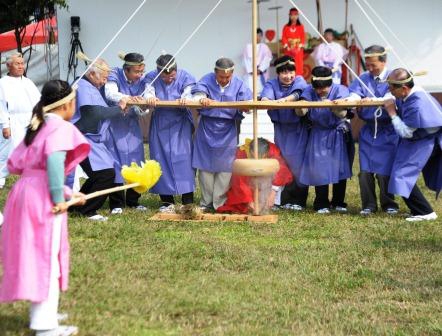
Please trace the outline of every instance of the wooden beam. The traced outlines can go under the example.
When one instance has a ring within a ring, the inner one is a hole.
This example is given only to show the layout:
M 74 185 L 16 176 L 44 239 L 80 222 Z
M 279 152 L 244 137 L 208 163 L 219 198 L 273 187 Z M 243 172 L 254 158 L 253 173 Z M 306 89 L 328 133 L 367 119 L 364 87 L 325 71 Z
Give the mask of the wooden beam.
M 188 221 L 203 222 L 211 221 L 209 222 L 244 222 L 267 223 L 277 223 L 278 219 L 278 215 L 273 214 L 257 216 L 250 215 L 230 214 L 202 214 L 194 218 L 187 218 L 184 214 L 164 213 L 158 213 L 147 219 L 150 221 L 175 221 L 184 222 Z
M 199 109 L 206 108 L 219 108 L 252 109 L 270 109 L 293 108 L 313 108 L 317 107 L 328 108 L 340 107 L 344 109 L 347 108 L 357 107 L 380 106 L 384 105 L 384 101 L 342 101 L 334 103 L 330 101 L 312 102 L 305 101 L 287 102 L 265 101 L 246 101 L 224 102 L 213 102 L 208 106 L 204 106 L 197 102 L 188 101 L 184 107 Z M 184 106 L 177 101 L 156 101 L 156 107 L 174 107 L 179 108 Z M 145 101 L 140 101 L 138 102 L 129 102 L 128 105 L 137 105 L 141 107 L 149 107 Z

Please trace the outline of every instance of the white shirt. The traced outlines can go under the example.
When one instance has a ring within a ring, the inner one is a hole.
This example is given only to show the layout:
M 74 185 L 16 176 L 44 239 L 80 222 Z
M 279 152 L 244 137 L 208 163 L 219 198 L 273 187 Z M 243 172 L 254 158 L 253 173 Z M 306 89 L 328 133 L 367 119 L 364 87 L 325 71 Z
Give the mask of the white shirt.
M 14 144 L 18 144 L 23 138 L 31 118 L 33 109 L 40 99 L 41 94 L 35 84 L 29 79 L 23 76 L 17 77 L 13 77 L 8 75 L 0 79 L 0 122 L 3 128 L 11 128 L 11 137 L 13 140 Z

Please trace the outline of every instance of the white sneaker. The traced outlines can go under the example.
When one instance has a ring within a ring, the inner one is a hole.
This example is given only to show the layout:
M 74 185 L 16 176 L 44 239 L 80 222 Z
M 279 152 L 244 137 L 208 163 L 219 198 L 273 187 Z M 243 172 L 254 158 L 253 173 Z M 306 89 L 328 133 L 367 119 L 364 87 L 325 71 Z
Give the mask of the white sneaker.
M 365 216 L 369 216 L 373 214 L 375 212 L 371 209 L 369 208 L 365 208 L 367 209 L 364 209 L 360 211 L 360 215 Z
M 68 314 L 66 313 L 57 313 L 57 321 L 60 322 L 64 321 L 68 319 Z
M 348 211 L 346 207 L 337 206 L 333 209 L 337 212 L 340 213 L 347 213 Z
M 162 213 L 175 213 L 175 206 L 172 204 L 171 204 L 167 206 L 164 205 L 159 208 L 159 212 Z
M 294 211 L 301 211 L 305 209 L 301 206 L 297 204 L 292 204 L 290 209 Z
M 142 205 L 136 205 L 138 206 L 134 207 L 135 210 L 140 211 L 147 211 L 148 209 L 148 208 Z
M 4 178 L 0 178 L 0 189 L 4 188 L 6 181 L 6 179 Z
M 419 215 L 411 216 L 406 218 L 406 221 L 412 222 L 416 221 L 433 220 L 437 219 L 438 215 L 434 212 L 431 213 L 426 215 Z
M 76 335 L 78 332 L 78 328 L 75 326 L 57 326 L 59 327 L 53 329 L 47 330 L 40 330 L 36 331 L 36 336 L 65 336 Z
M 330 212 L 329 208 L 323 208 L 321 209 L 320 209 L 316 212 L 319 214 L 329 214 Z
M 111 210 L 111 214 L 113 215 L 117 214 L 121 214 L 123 213 L 123 209 L 121 208 L 114 208 Z
M 108 219 L 107 217 L 97 214 L 89 217 L 87 218 L 93 221 L 107 221 Z
M 289 203 L 286 204 L 280 207 L 283 209 L 287 210 L 291 210 L 293 205 Z
M 387 208 L 385 212 L 390 215 L 394 215 L 398 214 L 398 209 L 394 208 Z

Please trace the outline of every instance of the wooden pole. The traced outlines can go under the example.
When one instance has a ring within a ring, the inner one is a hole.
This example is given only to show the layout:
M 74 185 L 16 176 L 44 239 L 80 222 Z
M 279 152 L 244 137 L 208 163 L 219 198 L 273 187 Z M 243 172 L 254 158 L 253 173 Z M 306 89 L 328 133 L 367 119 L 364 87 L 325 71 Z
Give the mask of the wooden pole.
M 136 182 L 137 183 L 133 183 L 121 186 L 106 189 L 97 191 L 86 195 L 83 197 L 87 200 L 112 193 L 129 189 L 135 188 L 141 185 L 140 183 Z M 80 198 L 73 198 L 65 203 L 69 207 L 76 204 L 80 201 Z M 55 207 L 52 209 L 53 213 L 57 213 L 59 208 Z
M 248 109 L 264 109 L 299 108 L 336 108 L 340 107 L 344 109 L 354 107 L 383 106 L 385 101 L 340 101 L 336 102 L 328 101 L 320 101 L 314 102 L 304 101 L 288 102 L 266 101 L 247 101 L 225 102 L 220 102 L 214 101 L 208 106 L 204 106 L 198 102 L 191 102 L 189 101 L 183 106 L 189 108 L 193 108 L 197 109 L 202 108 L 225 108 Z M 156 107 L 183 107 L 178 101 L 160 101 L 156 102 Z M 132 102 L 129 102 L 128 105 L 136 105 L 144 108 L 149 107 L 145 101 Z
M 257 0 L 253 0 L 252 5 L 252 63 L 253 71 L 252 75 L 253 79 L 253 101 L 255 104 L 258 100 L 257 85 Z M 258 159 L 258 116 L 257 109 L 256 106 L 253 110 L 253 140 L 254 148 L 253 155 L 254 159 Z M 259 206 L 259 195 L 258 186 L 255 182 L 254 191 L 254 214 L 258 216 L 260 211 Z

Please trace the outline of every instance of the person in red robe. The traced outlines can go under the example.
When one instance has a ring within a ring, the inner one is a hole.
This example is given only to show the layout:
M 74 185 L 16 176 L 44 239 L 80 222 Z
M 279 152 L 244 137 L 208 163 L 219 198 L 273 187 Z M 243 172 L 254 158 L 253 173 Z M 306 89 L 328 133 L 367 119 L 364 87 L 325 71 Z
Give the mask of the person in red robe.
M 233 213 L 248 214 L 253 208 L 254 192 L 250 177 L 233 174 L 231 180 L 231 186 L 227 193 L 227 200 L 224 205 L 218 208 L 216 212 L 225 213 Z M 267 198 L 267 205 L 270 209 L 275 203 L 275 196 L 285 185 L 290 184 L 293 180 L 293 176 L 287 164 L 281 155 L 279 148 L 271 142 L 263 138 L 258 138 L 258 152 L 259 158 L 270 158 L 278 160 L 280 166 L 279 170 L 273 177 L 271 185 L 271 190 Z M 246 139 L 245 144 L 239 147 L 236 153 L 236 159 L 247 159 L 253 157 L 253 143 L 251 139 Z
M 305 32 L 304 27 L 301 23 L 299 19 L 299 11 L 295 8 L 291 8 L 289 14 L 289 19 L 288 23 L 284 27 L 282 33 L 282 43 L 284 51 L 284 54 L 293 57 L 295 61 L 296 67 L 296 75 L 303 76 L 303 62 L 304 56 L 305 36 Z

